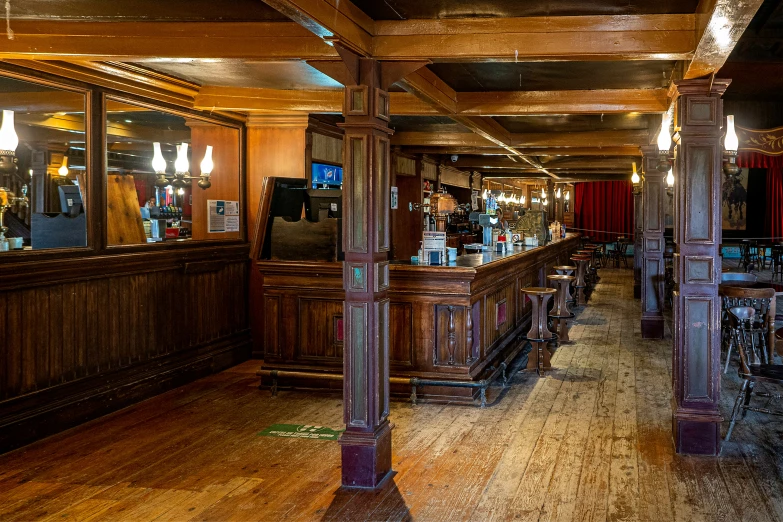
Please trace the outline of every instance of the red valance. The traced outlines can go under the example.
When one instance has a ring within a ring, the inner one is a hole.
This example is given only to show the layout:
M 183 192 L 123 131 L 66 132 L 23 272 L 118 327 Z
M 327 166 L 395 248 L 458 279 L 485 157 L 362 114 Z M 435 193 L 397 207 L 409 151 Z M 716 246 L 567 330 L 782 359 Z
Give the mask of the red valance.
M 763 168 L 767 169 L 765 198 L 766 202 L 765 225 L 764 236 L 779 240 L 783 239 L 783 156 L 772 156 L 754 152 L 739 151 L 737 162 L 738 166 L 745 168 Z

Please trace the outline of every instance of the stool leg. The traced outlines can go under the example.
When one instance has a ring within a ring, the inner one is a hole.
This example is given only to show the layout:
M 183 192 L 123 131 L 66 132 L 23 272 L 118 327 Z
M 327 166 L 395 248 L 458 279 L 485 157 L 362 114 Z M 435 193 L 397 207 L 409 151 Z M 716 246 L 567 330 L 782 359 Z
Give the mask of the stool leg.
M 559 321 L 559 341 L 561 344 L 566 343 L 571 343 L 570 339 L 568 336 L 568 331 L 567 320 L 562 317 Z

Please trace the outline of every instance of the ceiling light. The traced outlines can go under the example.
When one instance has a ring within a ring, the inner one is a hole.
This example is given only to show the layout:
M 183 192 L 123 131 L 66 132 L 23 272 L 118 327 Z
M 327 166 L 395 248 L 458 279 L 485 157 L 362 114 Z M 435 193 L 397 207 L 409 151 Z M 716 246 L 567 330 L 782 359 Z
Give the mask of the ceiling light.
M 68 163 L 68 157 L 64 155 L 62 162 L 62 163 L 58 170 L 58 174 L 63 177 L 67 176 L 69 172 L 67 165 Z

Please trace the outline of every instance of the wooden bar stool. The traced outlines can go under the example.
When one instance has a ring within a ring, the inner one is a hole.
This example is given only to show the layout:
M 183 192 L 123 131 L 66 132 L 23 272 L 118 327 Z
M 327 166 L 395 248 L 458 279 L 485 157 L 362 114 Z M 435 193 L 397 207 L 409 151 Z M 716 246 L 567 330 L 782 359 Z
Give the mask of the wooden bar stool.
M 575 279 L 576 277 L 577 266 L 562 265 L 553 267 L 553 270 L 559 275 L 563 275 L 574 276 Z M 576 291 L 569 288 L 569 304 L 576 305 Z
M 570 286 L 575 277 L 570 275 L 549 275 L 547 278 L 551 285 L 557 289 L 554 306 L 548 316 L 557 322 L 558 339 L 559 343 L 571 343 L 568 334 L 567 319 L 573 318 L 574 314 L 570 310 L 568 306 L 570 299 Z
M 527 334 L 525 339 L 531 343 L 532 349 L 529 356 L 527 370 L 534 370 L 541 376 L 545 370 L 551 369 L 550 353 L 547 347 L 548 343 L 557 338 L 548 328 L 547 313 L 547 301 L 558 292 L 554 288 L 527 287 L 520 290 L 530 299 L 532 304 L 531 327 Z
M 571 261 L 577 265 L 576 278 L 574 285 L 577 293 L 577 303 L 579 306 L 583 306 L 587 304 L 586 293 L 587 284 L 586 277 L 587 267 L 590 261 L 589 256 L 572 256 Z
M 590 253 L 591 257 L 591 261 L 590 266 L 591 276 L 596 283 L 601 280 L 598 274 L 599 263 L 600 257 L 600 246 L 591 244 L 592 245 L 588 245 L 583 249 Z

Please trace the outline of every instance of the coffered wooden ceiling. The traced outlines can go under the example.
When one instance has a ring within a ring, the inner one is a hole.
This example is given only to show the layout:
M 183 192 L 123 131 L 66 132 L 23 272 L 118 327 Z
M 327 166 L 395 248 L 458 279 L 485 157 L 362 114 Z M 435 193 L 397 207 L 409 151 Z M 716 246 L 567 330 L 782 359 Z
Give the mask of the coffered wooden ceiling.
M 356 54 L 385 61 L 412 61 L 422 66 L 391 87 L 393 143 L 405 151 L 447 156 L 458 155 L 455 166 L 495 176 L 549 176 L 562 179 L 626 178 L 641 146 L 653 142 L 663 112 L 669 108 L 668 88 L 673 80 L 709 76 L 722 68 L 735 82 L 729 92 L 780 96 L 781 73 L 771 78 L 781 60 L 783 16 L 779 0 L 358 0 L 240 0 L 220 3 L 202 0 L 126 0 L 118 3 L 101 0 L 11 0 L 10 25 L 16 38 L 3 40 L 0 58 L 24 65 L 35 59 L 40 70 L 74 70 L 88 78 L 96 70 L 144 82 L 145 73 L 174 86 L 173 102 L 199 108 L 241 112 L 299 112 L 337 114 L 342 107 L 338 46 Z M 770 71 L 762 81 L 753 71 Z

